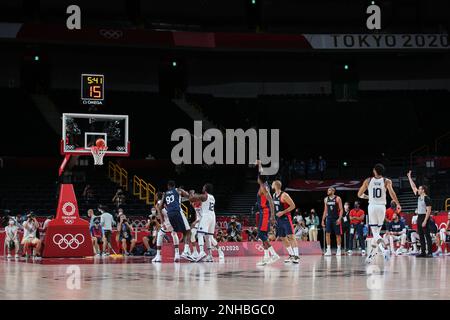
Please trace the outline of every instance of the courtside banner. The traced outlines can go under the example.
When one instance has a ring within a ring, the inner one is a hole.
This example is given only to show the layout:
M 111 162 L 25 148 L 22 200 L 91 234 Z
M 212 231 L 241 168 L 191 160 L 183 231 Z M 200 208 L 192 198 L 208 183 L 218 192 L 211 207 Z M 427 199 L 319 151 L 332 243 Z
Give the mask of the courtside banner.
M 371 50 L 382 49 L 400 49 L 404 50 L 413 49 L 450 49 L 450 43 L 448 34 L 304 34 L 305 37 L 313 49 L 345 49 Z
M 226 256 L 227 257 L 263 256 L 264 250 L 261 241 L 256 241 L 254 242 L 224 242 L 218 244 Z M 298 241 L 299 254 L 304 255 L 322 255 L 322 252 L 319 241 Z M 174 249 L 173 244 L 164 244 L 162 248 L 162 253 L 163 259 L 172 261 L 174 253 Z M 288 253 L 281 241 L 272 241 L 271 244 L 276 252 L 281 255 L 288 255 Z M 215 258 L 219 255 L 215 249 L 212 253 Z M 180 252 L 182 252 L 184 245 L 180 242 Z

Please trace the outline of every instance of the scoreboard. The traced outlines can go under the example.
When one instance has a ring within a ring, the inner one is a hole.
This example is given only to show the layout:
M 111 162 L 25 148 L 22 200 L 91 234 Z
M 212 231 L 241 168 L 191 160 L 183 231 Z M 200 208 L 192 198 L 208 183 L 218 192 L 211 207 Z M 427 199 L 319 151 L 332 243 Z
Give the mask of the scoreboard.
M 102 105 L 104 98 L 104 75 L 92 74 L 81 74 L 81 99 L 83 104 L 89 104 Z

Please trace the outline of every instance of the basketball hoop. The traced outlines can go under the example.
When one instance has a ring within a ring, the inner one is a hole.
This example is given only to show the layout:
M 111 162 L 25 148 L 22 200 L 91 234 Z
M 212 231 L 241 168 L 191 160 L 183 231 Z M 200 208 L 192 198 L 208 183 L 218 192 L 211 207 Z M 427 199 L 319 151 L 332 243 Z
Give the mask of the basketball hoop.
M 102 146 L 100 147 L 94 146 L 92 147 L 91 148 L 91 152 L 93 156 L 94 160 L 94 165 L 103 165 L 103 159 L 105 155 L 108 148 L 107 146 Z

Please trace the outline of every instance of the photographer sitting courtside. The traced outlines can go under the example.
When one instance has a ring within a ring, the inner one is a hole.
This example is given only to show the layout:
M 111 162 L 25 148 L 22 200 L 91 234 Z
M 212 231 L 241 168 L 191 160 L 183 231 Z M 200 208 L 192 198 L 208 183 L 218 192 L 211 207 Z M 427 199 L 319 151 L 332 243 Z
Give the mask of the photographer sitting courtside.
M 156 254 L 156 249 L 155 251 L 156 246 L 157 234 L 161 227 L 159 222 L 157 219 L 156 214 L 150 214 L 146 224 L 144 228 L 149 231 L 148 235 L 143 237 L 143 243 L 146 250 L 147 251 L 143 254 L 146 256 L 155 256 Z
M 41 243 L 40 239 L 37 237 L 37 233 L 39 226 L 39 224 L 36 218 L 33 214 L 28 214 L 27 219 L 23 224 L 24 233 L 22 240 L 23 250 L 26 256 L 28 255 L 27 250 L 31 246 L 33 249 L 32 256 L 38 258 L 40 257 L 40 253 Z
M 241 232 L 241 224 L 237 221 L 237 217 L 236 216 L 232 216 L 230 221 L 228 224 L 227 232 L 228 236 L 228 241 L 233 242 L 240 242 L 242 241 Z
M 117 228 L 119 233 L 119 242 L 121 243 L 124 255 L 131 255 L 135 246 L 136 242 L 132 235 L 133 229 L 126 217 L 125 214 L 121 214 L 123 215 L 120 215 L 120 220 Z M 127 245 L 131 246 L 130 247 L 129 253 L 127 250 Z

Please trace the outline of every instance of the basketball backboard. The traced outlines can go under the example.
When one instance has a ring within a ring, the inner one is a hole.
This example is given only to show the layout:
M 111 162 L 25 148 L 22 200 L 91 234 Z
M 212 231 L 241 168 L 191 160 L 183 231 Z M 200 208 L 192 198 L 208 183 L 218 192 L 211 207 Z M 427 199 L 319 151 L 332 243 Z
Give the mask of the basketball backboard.
M 91 149 L 95 144 L 96 140 L 100 138 L 105 140 L 107 148 L 106 156 L 128 156 L 129 154 L 128 119 L 127 115 L 88 114 L 64 113 L 62 117 L 62 129 L 61 154 L 82 155 L 91 155 Z

